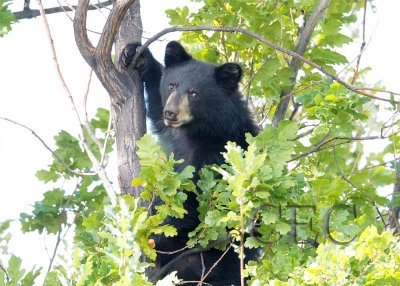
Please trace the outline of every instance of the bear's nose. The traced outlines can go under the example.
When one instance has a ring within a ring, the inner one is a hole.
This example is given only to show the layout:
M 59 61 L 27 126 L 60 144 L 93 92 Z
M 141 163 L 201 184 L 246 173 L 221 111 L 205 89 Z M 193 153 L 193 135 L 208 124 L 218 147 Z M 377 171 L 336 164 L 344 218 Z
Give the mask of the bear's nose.
M 164 113 L 164 118 L 169 121 L 177 121 L 177 114 L 172 111 L 168 110 L 165 110 Z

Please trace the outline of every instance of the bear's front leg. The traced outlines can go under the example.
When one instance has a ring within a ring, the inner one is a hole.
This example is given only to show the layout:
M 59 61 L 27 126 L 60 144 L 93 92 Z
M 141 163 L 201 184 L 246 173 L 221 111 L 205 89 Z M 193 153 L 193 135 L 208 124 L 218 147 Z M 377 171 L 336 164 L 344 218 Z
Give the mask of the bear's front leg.
M 132 68 L 137 69 L 143 82 L 144 82 L 147 94 L 148 109 L 147 114 L 153 123 L 157 131 L 161 132 L 166 127 L 163 123 L 163 107 L 160 92 L 160 83 L 163 67 L 153 56 L 148 48 L 145 49 L 136 62 L 134 68 L 132 65 L 133 58 L 141 46 L 139 43 L 131 43 L 124 48 L 119 59 L 120 64 L 126 68 Z

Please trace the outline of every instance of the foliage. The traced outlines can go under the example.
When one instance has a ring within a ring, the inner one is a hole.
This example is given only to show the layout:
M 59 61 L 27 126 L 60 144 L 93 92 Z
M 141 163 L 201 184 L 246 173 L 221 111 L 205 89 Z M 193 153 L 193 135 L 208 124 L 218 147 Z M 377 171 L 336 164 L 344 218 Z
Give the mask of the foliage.
M 40 274 L 41 268 L 38 269 L 34 268 L 32 270 L 28 271 L 22 268 L 22 259 L 12 254 L 8 253 L 8 244 L 12 236 L 7 231 L 10 226 L 11 221 L 7 221 L 0 223 L 0 285 L 19 286 L 27 286 L 34 285 L 35 280 Z M 6 263 L 6 258 L 9 260 Z
M 164 223 L 168 216 L 180 218 L 186 213 L 183 204 L 189 192 L 195 192 L 198 198 L 201 223 L 190 235 L 189 247 L 208 246 L 210 242 L 231 235 L 231 243 L 239 254 L 241 246 L 262 249 L 261 261 L 250 262 L 244 271 L 254 285 L 394 285 L 399 283 L 399 240 L 384 231 L 388 209 L 399 206 L 399 200 L 389 201 L 381 191 L 394 183 L 399 142 L 396 103 L 384 105 L 347 89 L 306 65 L 301 66 L 298 78 L 294 83 L 288 56 L 241 34 L 204 31 L 183 33 L 181 39 L 198 59 L 219 63 L 229 61 L 239 62 L 245 69 L 243 93 L 254 103 L 262 131 L 257 137 L 246 136 L 249 146 L 245 151 L 230 141 L 224 153 L 225 165 L 203 167 L 196 188 L 192 181 L 194 168 L 190 166 L 178 173 L 173 170 L 181 161 L 174 160 L 174 154 L 166 154 L 151 135 L 144 136 L 137 144 L 142 169 L 138 178 L 133 179 L 133 186 L 142 188 L 141 198 L 119 197 L 117 206 L 112 207 L 98 176 L 82 176 L 77 173 L 90 173 L 93 167 L 79 140 L 64 130 L 55 137 L 56 153 L 69 167 L 69 171 L 57 158 L 45 169 L 37 172 L 38 179 L 55 187 L 44 193 L 43 200 L 36 202 L 31 213 L 21 213 L 22 230 L 61 235 L 71 228 L 74 233 L 73 250 L 66 249 L 46 277 L 45 285 L 149 285 L 145 272 L 156 256 L 151 234 L 163 234 L 168 237 L 176 235 L 176 229 Z M 197 11 L 184 7 L 167 11 L 171 24 L 187 26 L 236 26 L 250 30 L 290 50 L 295 50 L 301 34 L 296 22 L 301 9 L 310 14 L 317 0 L 278 0 L 274 1 L 246 0 L 218 1 L 205 0 Z M 338 49 L 354 41 L 348 31 L 357 30 L 359 10 L 363 7 L 363 1 L 333 0 L 318 24 L 304 56 L 333 73 L 345 68 L 341 76 L 347 82 L 355 81 L 355 86 L 364 86 L 363 77 L 366 70 L 356 70 L 343 65 L 352 62 Z M 282 121 L 275 129 L 270 123 L 282 92 L 293 89 L 294 100 L 286 116 L 292 120 Z M 114 141 L 106 140 L 109 112 L 101 108 L 91 123 L 102 144 L 106 144 L 106 153 L 111 152 Z M 13 273 L 21 273 L 19 258 L 11 256 L 7 269 L 17 269 Z M 99 161 L 104 156 L 95 141 L 85 136 Z M 173 273 L 158 285 L 170 285 L 179 282 Z M 38 270 L 16 275 L 20 279 L 34 279 Z M 366 147 L 374 143 L 380 146 L 372 152 L 366 152 Z M 387 118 L 381 119 L 383 109 Z M 143 202 L 149 203 L 151 207 L 144 207 Z M 227 243 L 216 246 L 224 249 Z M 67 260 L 72 250 L 72 261 Z
M 291 275 L 292 277 L 288 282 L 278 281 L 274 281 L 273 285 L 398 285 L 400 282 L 400 241 L 389 232 L 384 232 L 379 234 L 376 228 L 372 226 L 365 229 L 357 241 L 347 246 L 341 246 L 329 243 L 321 244 L 318 248 L 316 258 L 310 261 L 309 265 L 304 268 L 299 268 Z
M 61 131 L 58 135 L 54 137 L 57 148 L 54 152 L 63 162 L 69 166 L 69 170 L 55 157 L 47 170 L 43 169 L 36 173 L 37 178 L 46 183 L 50 182 L 63 187 L 55 187 L 44 193 L 44 199 L 34 204 L 32 214 L 22 213 L 20 217 L 23 231 L 33 231 L 38 230 L 40 234 L 44 231 L 50 234 L 55 234 L 61 231 L 65 227 L 71 226 L 71 221 L 68 217 L 73 216 L 72 224 L 79 228 L 82 225 L 83 219 L 89 217 L 93 211 L 102 207 L 104 199 L 106 195 L 104 188 L 99 181 L 98 176 L 79 176 L 71 172 L 89 172 L 92 164 L 88 156 L 80 144 L 80 141 L 66 131 Z M 99 142 L 105 143 L 105 133 L 107 130 L 109 118 L 109 112 L 104 109 L 99 109 L 95 118 L 90 122 L 95 131 L 103 134 L 103 138 L 99 138 Z M 87 139 L 90 146 L 94 151 L 96 156 L 100 159 L 101 151 L 93 140 Z M 111 139 L 105 149 L 106 153 L 111 152 L 112 148 L 113 140 Z M 70 194 L 67 194 L 67 188 L 64 186 L 71 186 Z
M 8 9 L 9 3 L 12 1 L 8 0 L 0 0 L 0 37 L 4 36 L 6 34 L 10 31 L 11 31 L 11 26 L 15 21 L 15 19 L 12 12 Z

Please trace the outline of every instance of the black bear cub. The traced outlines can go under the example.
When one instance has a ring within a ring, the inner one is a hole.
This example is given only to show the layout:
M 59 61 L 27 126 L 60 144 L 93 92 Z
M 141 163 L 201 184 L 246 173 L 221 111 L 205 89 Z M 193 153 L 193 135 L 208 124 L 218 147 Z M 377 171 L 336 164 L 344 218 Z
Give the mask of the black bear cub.
M 172 41 L 167 45 L 165 53 L 165 67 L 156 61 L 148 49 L 141 55 L 135 68 L 139 71 L 147 92 L 147 113 L 157 134 L 169 152 L 173 152 L 176 159 L 184 159 L 184 163 L 177 167 L 178 172 L 188 165 L 193 165 L 198 172 L 204 165 L 224 163 L 221 153 L 228 141 L 234 142 L 246 149 L 245 133 L 256 135 L 259 131 L 238 88 L 242 75 L 242 69 L 238 64 L 228 63 L 217 66 L 193 59 L 178 42 Z M 183 248 L 188 240 L 188 233 L 194 230 L 199 223 L 197 208 L 198 204 L 194 193 L 188 193 L 188 198 L 185 204 L 185 208 L 188 212 L 183 219 L 171 218 L 166 222 L 177 227 L 178 235 L 172 238 L 156 237 L 156 249 L 163 252 L 171 252 Z M 190 283 L 185 285 L 197 285 L 202 278 L 220 258 L 224 252 L 214 249 L 200 253 L 188 255 L 173 265 L 172 269 L 178 271 L 178 277 Z M 238 254 L 231 249 L 203 281 L 214 286 L 221 285 L 240 285 L 240 268 Z M 130 44 L 125 47 L 120 60 L 125 67 L 130 66 L 139 44 Z M 160 269 L 179 254 L 163 254 L 159 253 L 156 262 Z M 255 255 L 251 253 L 246 253 L 247 259 L 255 259 Z M 198 180 L 197 173 L 194 180 Z

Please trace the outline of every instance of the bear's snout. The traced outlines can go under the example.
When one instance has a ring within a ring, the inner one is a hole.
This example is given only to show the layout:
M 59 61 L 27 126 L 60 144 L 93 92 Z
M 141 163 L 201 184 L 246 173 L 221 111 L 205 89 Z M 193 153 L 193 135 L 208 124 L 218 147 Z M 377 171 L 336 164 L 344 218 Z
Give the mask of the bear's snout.
M 169 121 L 177 121 L 177 114 L 174 112 L 170 110 L 165 110 L 164 113 L 164 118 Z

